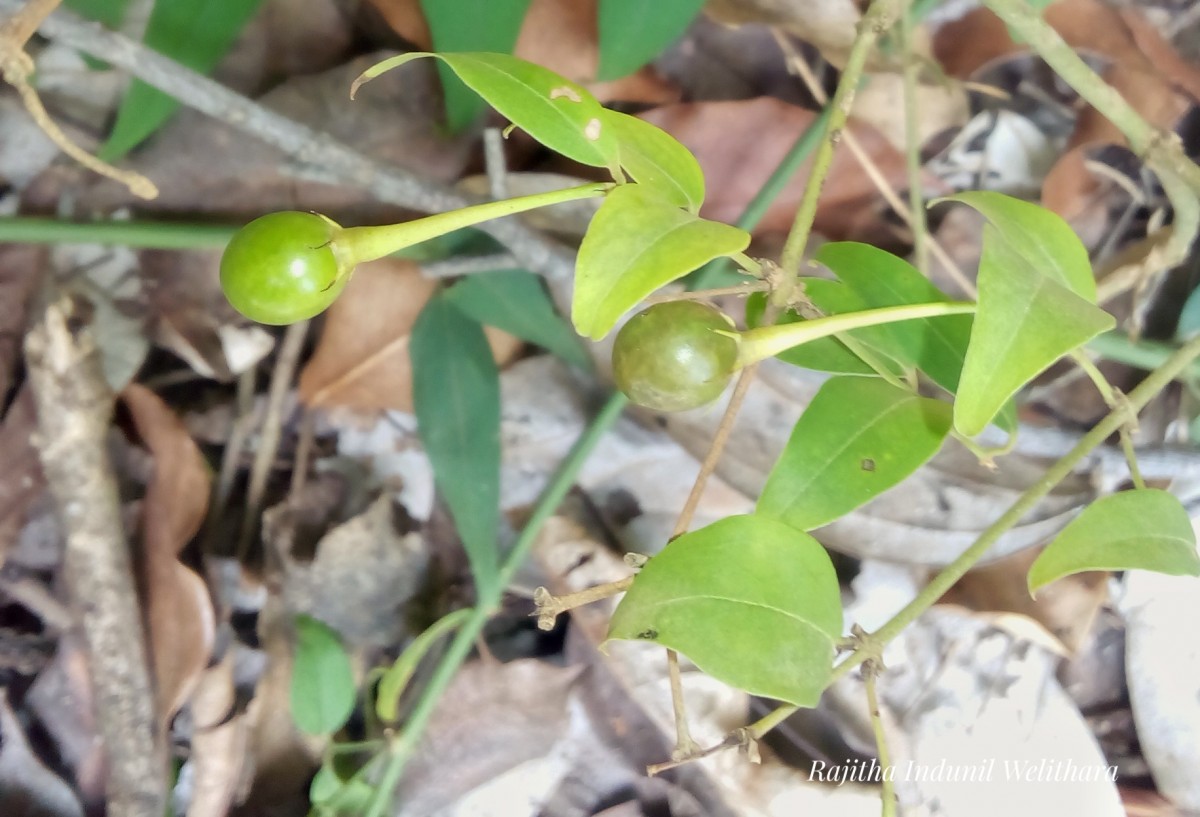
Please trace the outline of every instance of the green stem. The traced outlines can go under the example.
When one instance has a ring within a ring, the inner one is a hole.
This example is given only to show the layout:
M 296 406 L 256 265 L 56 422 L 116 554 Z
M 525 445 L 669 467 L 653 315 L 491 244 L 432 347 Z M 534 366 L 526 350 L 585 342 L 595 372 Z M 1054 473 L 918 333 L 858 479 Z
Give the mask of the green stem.
M 741 368 L 774 356 L 786 350 L 820 338 L 865 327 L 915 319 L 974 313 L 977 307 L 976 303 L 958 302 L 936 302 L 921 304 L 911 304 L 875 309 L 820 318 L 797 323 L 762 326 L 735 334 L 739 342 L 738 358 L 735 367 Z
M 386 811 L 407 761 L 414 752 L 431 717 L 462 662 L 466 659 L 489 617 L 499 605 L 505 591 L 517 569 L 522 565 L 543 525 L 555 511 L 573 484 L 583 464 L 599 440 L 614 424 L 627 404 L 627 398 L 616 392 L 607 401 L 578 440 L 541 497 L 500 569 L 497 580 L 481 591 L 477 604 L 447 649 L 400 734 L 389 746 L 385 767 L 364 817 L 381 817 Z
M 1075 447 L 1049 468 L 1038 482 L 1028 488 L 1008 510 L 982 533 L 975 542 L 931 580 L 914 599 L 875 632 L 866 637 L 866 643 L 834 668 L 827 683 L 826 689 L 875 654 L 942 597 L 987 551 L 1000 537 L 1020 521 L 1094 449 L 1101 445 L 1128 420 L 1131 412 L 1138 413 L 1200 355 L 1200 336 L 1182 347 L 1127 395 L 1127 404 L 1112 411 L 1098 424 L 1081 438 Z M 797 706 L 781 706 L 749 727 L 747 733 L 751 739 L 759 739 L 797 710 Z
M 0 219 L 0 243 L 27 243 L 46 244 L 69 243 L 93 243 L 109 245 L 123 245 L 151 249 L 199 249 L 225 246 L 238 227 L 213 224 L 195 224 L 160 222 L 129 222 L 109 220 L 90 222 L 73 222 L 50 218 L 14 217 Z
M 546 206 L 604 195 L 615 186 L 610 183 L 590 183 L 584 185 L 504 200 L 488 202 L 399 224 L 342 228 L 334 239 L 334 251 L 351 266 L 384 257 L 407 247 L 456 230 L 499 218 Z
M 874 734 L 880 767 L 886 771 L 891 767 L 891 759 L 882 722 L 882 717 L 877 694 L 877 678 L 879 673 L 876 665 L 864 671 L 868 713 Z M 897 804 L 892 774 L 883 774 L 881 797 L 882 804 L 881 817 L 895 817 Z
M 874 0 L 859 24 L 859 29 L 835 93 L 829 105 L 830 117 L 824 138 L 817 149 L 808 183 L 781 256 L 781 266 L 787 280 L 799 275 L 801 262 L 815 218 L 820 194 L 832 163 L 834 148 L 848 119 L 854 98 L 869 55 L 881 34 L 889 27 L 896 16 L 898 0 Z M 786 305 L 789 293 L 784 292 L 780 303 Z
M 1104 375 L 1083 350 L 1078 349 L 1071 353 L 1072 358 L 1093 383 L 1111 411 L 1126 406 L 1123 396 L 1109 383 Z M 1139 467 L 1130 429 L 1136 418 L 1131 416 L 1120 428 L 1119 433 L 1120 444 L 1130 471 L 1131 480 L 1136 488 L 1145 489 L 1146 485 Z

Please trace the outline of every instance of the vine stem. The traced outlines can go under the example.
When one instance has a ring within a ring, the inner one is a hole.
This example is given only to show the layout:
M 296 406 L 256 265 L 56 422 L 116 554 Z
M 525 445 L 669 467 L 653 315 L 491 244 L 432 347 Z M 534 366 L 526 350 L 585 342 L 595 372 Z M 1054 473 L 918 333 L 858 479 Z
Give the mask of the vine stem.
M 812 170 L 780 259 L 786 280 L 794 279 L 799 273 L 802 258 L 814 223 L 821 190 L 832 164 L 834 148 L 848 120 L 853 101 L 869 55 L 880 35 L 889 27 L 896 16 L 898 0 L 874 0 L 859 24 L 858 33 L 850 52 L 838 86 L 830 104 L 830 116 L 825 135 L 814 156 Z M 787 305 L 789 292 L 784 292 L 776 303 Z
M 1200 355 L 1200 336 L 1185 344 L 1128 394 L 1126 404 L 1115 409 L 1081 438 L 1075 447 L 1050 467 L 1040 479 L 1026 490 L 1008 510 L 983 532 L 975 542 L 931 580 L 914 599 L 877 630 L 864 637 L 862 646 L 833 669 L 826 688 L 874 655 L 942 597 L 987 551 L 1002 535 L 1010 529 L 1071 472 L 1075 466 L 1146 405 Z M 778 708 L 748 728 L 748 738 L 759 739 L 797 710 L 796 706 L 789 705 Z
M 466 659 L 493 610 L 500 604 L 505 590 L 517 570 L 526 559 L 543 525 L 555 511 L 574 482 L 583 464 L 601 438 L 619 418 L 628 401 L 621 393 L 614 393 L 596 415 L 575 444 L 552 481 L 541 496 L 518 538 L 501 566 L 495 581 L 481 588 L 477 603 L 458 631 L 429 680 L 402 731 L 389 743 L 386 762 L 364 817 L 381 817 L 386 811 L 407 761 L 414 752 L 438 704 L 462 662 Z
M 881 796 L 882 806 L 881 813 L 882 817 L 896 817 L 897 804 L 893 778 L 887 771 L 891 766 L 891 758 L 885 735 L 877 691 L 877 680 L 882 667 L 877 663 L 878 659 L 872 659 L 870 663 L 864 667 L 864 683 L 870 721 L 872 725 L 880 767 L 885 771 L 881 776 L 882 787 Z

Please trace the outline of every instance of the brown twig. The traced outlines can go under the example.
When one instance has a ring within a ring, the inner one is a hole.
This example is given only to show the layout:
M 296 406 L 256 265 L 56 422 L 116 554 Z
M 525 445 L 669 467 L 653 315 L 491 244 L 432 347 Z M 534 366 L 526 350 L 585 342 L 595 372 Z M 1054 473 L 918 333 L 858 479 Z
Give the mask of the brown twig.
M 74 316 L 69 300 L 52 302 L 26 337 L 25 354 L 38 411 L 37 449 L 65 534 L 64 568 L 74 605 L 78 610 L 91 661 L 91 674 L 98 728 L 109 758 L 108 807 L 109 817 L 160 817 L 164 812 L 167 786 L 165 753 L 154 743 L 157 731 L 154 694 L 115 476 L 109 459 L 107 442 L 114 397 L 105 381 L 95 341 L 88 326 L 73 331 Z

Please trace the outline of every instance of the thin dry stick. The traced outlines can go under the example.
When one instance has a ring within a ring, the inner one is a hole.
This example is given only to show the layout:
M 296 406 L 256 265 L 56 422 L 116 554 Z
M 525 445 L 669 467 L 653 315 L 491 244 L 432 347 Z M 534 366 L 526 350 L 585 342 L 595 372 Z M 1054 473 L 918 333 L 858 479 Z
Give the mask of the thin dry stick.
M 74 333 L 70 324 L 77 319 L 68 299 L 51 303 L 26 338 L 25 353 L 37 406 L 39 428 L 36 443 L 49 488 L 55 500 L 65 535 L 64 567 L 66 579 L 89 650 L 97 727 L 108 758 L 107 804 L 110 817 L 162 817 L 167 789 L 165 752 L 156 743 L 157 730 L 153 688 L 118 492 L 107 445 L 114 398 L 104 378 L 95 338 L 87 326 Z
M 303 321 L 287 327 L 268 389 L 267 405 L 258 445 L 250 474 L 246 507 L 236 552 L 238 561 L 244 562 L 251 546 L 254 533 L 258 526 L 267 482 L 280 442 L 283 422 L 283 404 L 292 383 L 309 325 L 309 321 Z
M 41 34 L 122 69 L 192 107 L 282 150 L 304 166 L 303 176 L 334 184 L 355 186 L 372 194 L 377 200 L 428 213 L 440 213 L 479 203 L 449 188 L 421 178 L 402 169 L 373 160 L 333 138 L 272 111 L 196 73 L 118 33 L 117 34 L 59 8 L 38 26 Z M 549 278 L 566 279 L 574 273 L 574 253 L 512 217 L 478 225 L 510 249 L 524 267 Z M 13 12 L 21 8 L 19 0 L 0 0 L 0 12 Z
M 33 0 L 0 25 L 0 73 L 5 81 L 16 89 L 29 115 L 50 140 L 70 157 L 90 170 L 124 184 L 137 196 L 147 199 L 157 198 L 158 190 L 151 181 L 139 173 L 118 169 L 87 152 L 71 141 L 49 115 L 38 94 L 29 81 L 34 69 L 33 60 L 24 52 L 24 46 L 45 18 L 57 8 L 62 0 Z
M 916 235 L 917 229 L 914 212 L 900 197 L 874 160 L 851 131 L 847 129 L 841 133 L 841 138 L 889 206 L 906 222 Z M 799 76 L 812 96 L 822 105 L 827 104 L 828 96 L 808 65 L 785 35 L 773 28 L 775 39 L 785 54 L 791 69 Z M 975 285 L 965 274 L 950 255 L 933 236 L 928 236 L 928 249 L 946 269 L 948 273 L 969 297 L 974 298 L 977 294 Z M 917 265 L 924 273 L 925 267 Z

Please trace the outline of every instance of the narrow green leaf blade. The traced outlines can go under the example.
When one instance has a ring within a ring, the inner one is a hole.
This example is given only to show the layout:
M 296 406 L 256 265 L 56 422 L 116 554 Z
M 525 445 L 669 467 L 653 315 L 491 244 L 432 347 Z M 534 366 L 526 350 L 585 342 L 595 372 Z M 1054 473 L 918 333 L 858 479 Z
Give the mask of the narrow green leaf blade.
M 228 51 L 245 25 L 257 11 L 263 0 L 157 0 L 147 23 L 143 44 L 195 71 L 207 74 Z M 121 104 L 110 136 L 98 154 L 104 161 L 112 161 L 122 156 L 162 126 L 178 108 L 179 101 L 138 79 L 131 84 Z
M 1159 489 L 1139 489 L 1110 495 L 1094 502 L 1066 526 L 1038 557 L 1029 570 L 1028 583 L 1031 592 L 1067 575 L 1090 570 L 1150 570 L 1171 575 L 1200 576 L 1200 557 L 1197 553 L 1195 534 L 1186 510 L 1175 496 Z
M 433 57 L 450 66 L 458 77 L 515 125 L 546 147 L 585 165 L 617 169 L 619 162 L 619 145 L 613 129 L 604 125 L 605 109 L 585 88 L 535 64 L 505 54 L 491 53 L 444 53 L 412 52 L 387 59 L 366 70 L 352 85 L 352 93 L 365 82 L 385 72 L 418 58 Z
M 492 52 L 510 54 L 514 47 L 531 0 L 421 0 L 421 7 L 429 27 L 434 48 L 440 52 Z M 483 102 L 456 75 L 451 67 L 443 63 L 438 66 L 443 85 L 448 128 L 456 132 L 470 124 L 483 110 Z
M 591 369 L 591 362 L 578 336 L 567 322 L 556 310 L 539 276 L 524 270 L 505 270 L 472 275 L 448 291 L 447 298 L 452 304 L 480 323 L 498 328 L 544 348 L 568 362 L 584 370 Z
M 999 193 L 988 191 L 966 191 L 944 199 L 963 202 L 980 212 L 1012 246 L 1013 250 L 1042 275 L 1046 276 L 1093 304 L 1096 300 L 1096 284 L 1086 248 L 1066 221 L 1053 212 L 1034 204 Z
M 989 224 L 984 228 L 983 249 L 978 278 L 979 301 L 954 409 L 956 430 L 969 437 L 978 436 L 1019 389 L 1065 354 L 1116 324 L 1112 317 L 1054 279 L 1034 268 L 1019 249 Z
M 704 200 L 705 184 L 702 169 L 692 153 L 685 147 L 664 131 L 645 121 L 623 113 L 605 109 L 604 124 L 614 131 L 619 145 L 621 166 L 639 183 L 657 192 L 664 200 L 697 214 Z
M 376 697 L 376 710 L 380 720 L 386 723 L 392 723 L 397 719 L 399 698 L 423 658 L 439 639 L 461 626 L 472 613 L 471 608 L 462 608 L 445 615 L 419 635 L 405 649 L 390 668 L 385 671 L 378 685 Z
M 600 0 L 598 7 L 598 26 L 600 55 L 598 78 L 604 80 L 616 79 L 633 73 L 654 58 L 683 34 L 704 5 L 704 0 L 604 0 Z
M 869 308 L 875 308 L 951 300 L 911 265 L 897 256 L 866 244 L 851 242 L 837 242 L 823 245 L 814 259 L 825 265 L 858 294 Z M 922 370 L 933 380 L 952 394 L 956 392 L 971 333 L 972 315 L 952 315 L 943 317 L 911 320 L 888 326 L 897 342 L 893 350 L 907 364 Z
M 421 440 L 434 470 L 435 481 L 448 506 L 466 550 L 477 586 L 488 589 L 496 581 L 497 565 L 496 539 L 499 519 L 500 419 L 499 378 L 493 355 L 481 326 L 450 303 L 442 293 L 429 300 L 414 326 L 411 342 L 414 405 Z
M 296 645 L 290 691 L 290 700 L 293 719 L 299 729 L 309 734 L 322 735 L 337 731 L 346 722 L 354 708 L 356 691 L 351 664 L 336 632 L 326 624 L 310 616 L 300 615 L 295 618 Z
M 643 568 L 615 612 L 610 625 L 609 639 L 651 641 L 681 652 L 712 677 L 750 692 L 808 707 L 815 706 L 830 675 L 834 641 L 842 635 L 842 615 L 838 581 L 828 554 L 813 537 L 779 522 L 759 516 L 732 516 L 672 541 Z
M 722 223 L 705 220 L 678 208 L 638 184 L 625 184 L 610 192 L 591 223 L 580 247 L 571 319 L 580 335 L 598 340 L 610 331 L 622 315 L 659 287 L 678 279 L 714 258 L 739 252 L 749 245 L 750 235 L 743 230 Z
M 757 512 L 802 530 L 810 530 L 831 522 L 900 482 L 936 454 L 951 426 L 952 407 L 944 402 L 918 396 L 880 380 L 837 376 L 826 382 L 798 421 L 758 500 Z

